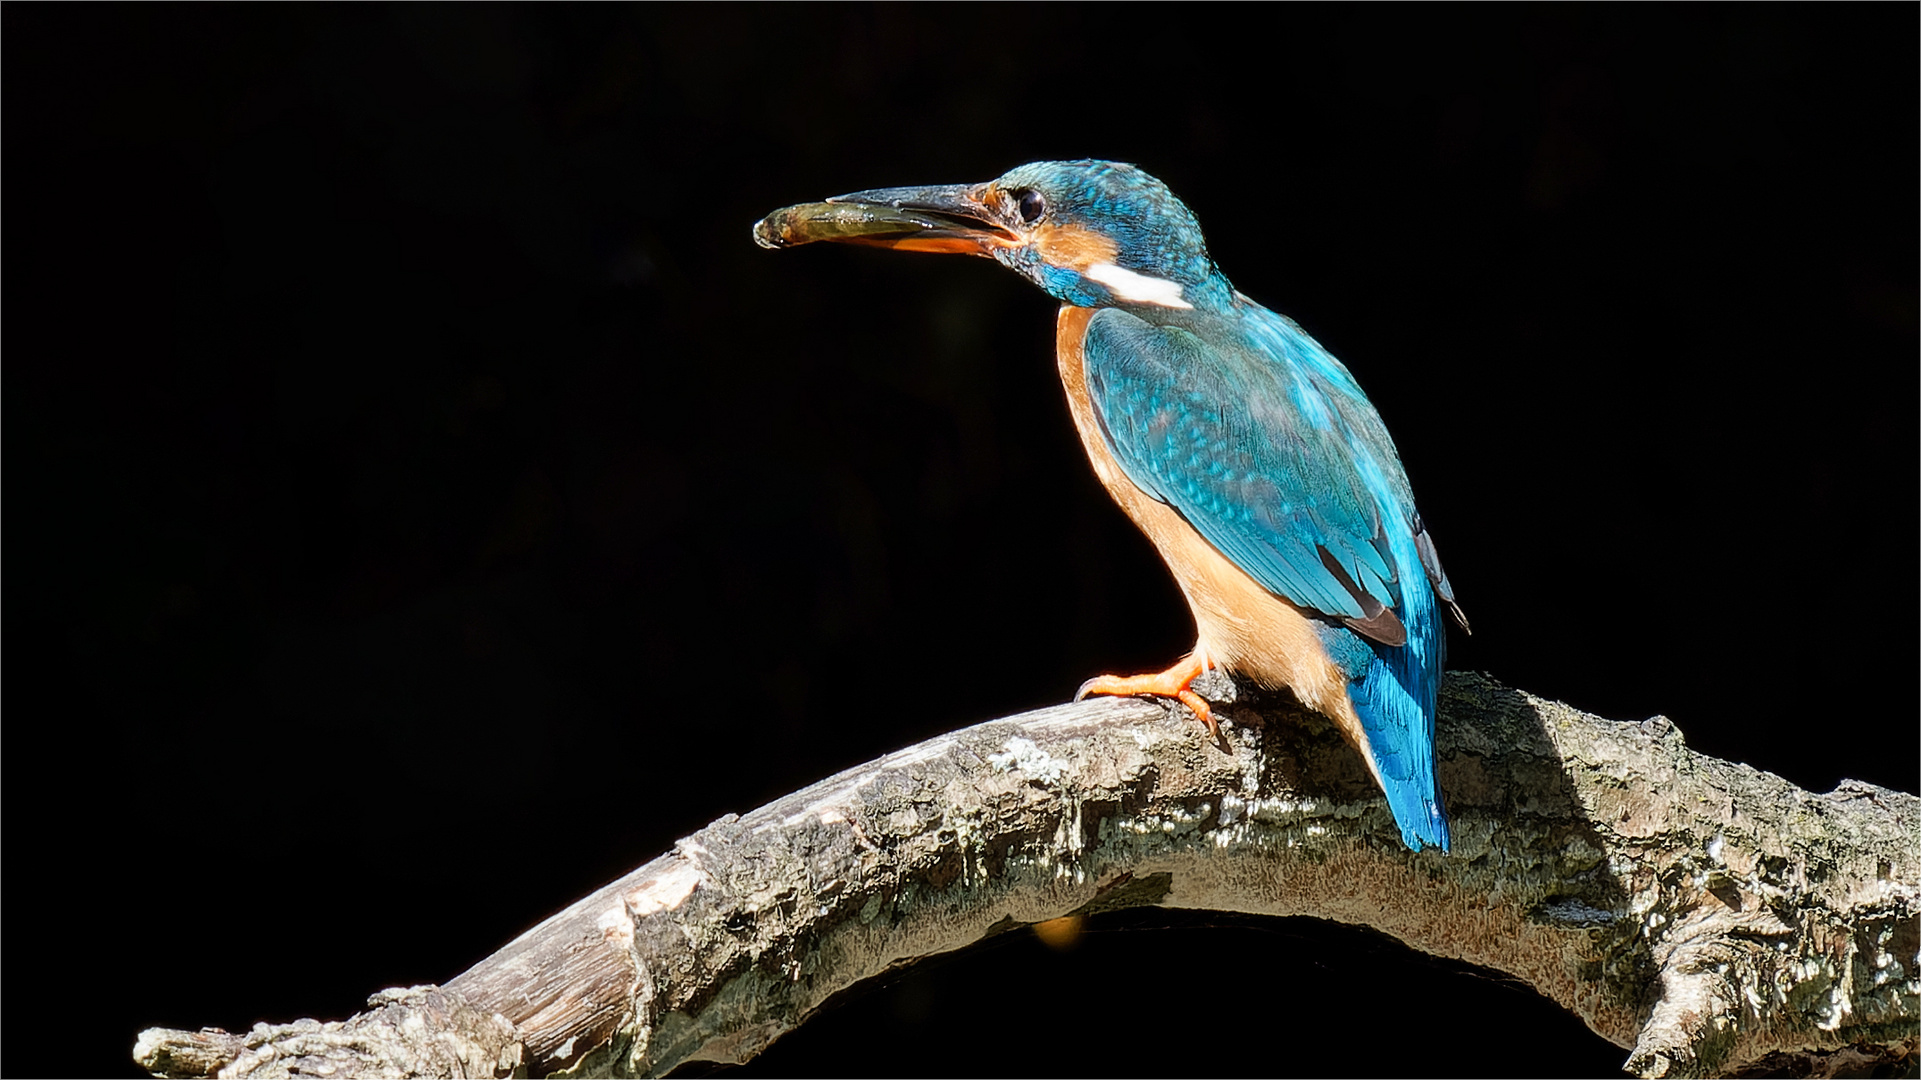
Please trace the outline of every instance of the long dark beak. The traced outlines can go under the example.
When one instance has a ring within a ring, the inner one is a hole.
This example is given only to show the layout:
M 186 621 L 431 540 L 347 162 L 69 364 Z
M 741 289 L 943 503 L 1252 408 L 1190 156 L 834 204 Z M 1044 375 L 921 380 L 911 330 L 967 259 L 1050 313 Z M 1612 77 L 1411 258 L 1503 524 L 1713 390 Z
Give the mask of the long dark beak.
M 865 244 L 906 250 L 987 255 L 995 247 L 1020 243 L 1018 236 L 997 221 L 981 199 L 985 185 L 877 189 L 832 197 L 824 202 L 802 204 L 775 211 L 754 225 L 754 240 L 765 248 L 784 248 L 819 241 Z

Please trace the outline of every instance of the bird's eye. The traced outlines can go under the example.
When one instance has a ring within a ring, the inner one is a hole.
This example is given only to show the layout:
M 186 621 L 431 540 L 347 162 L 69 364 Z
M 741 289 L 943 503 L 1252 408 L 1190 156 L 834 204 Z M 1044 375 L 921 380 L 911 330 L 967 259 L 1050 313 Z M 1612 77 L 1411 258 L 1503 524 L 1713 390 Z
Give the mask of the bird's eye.
M 1044 197 L 1036 190 L 1029 189 L 1020 193 L 1018 200 L 1018 211 L 1023 222 L 1032 223 L 1038 220 L 1046 211 L 1046 203 Z

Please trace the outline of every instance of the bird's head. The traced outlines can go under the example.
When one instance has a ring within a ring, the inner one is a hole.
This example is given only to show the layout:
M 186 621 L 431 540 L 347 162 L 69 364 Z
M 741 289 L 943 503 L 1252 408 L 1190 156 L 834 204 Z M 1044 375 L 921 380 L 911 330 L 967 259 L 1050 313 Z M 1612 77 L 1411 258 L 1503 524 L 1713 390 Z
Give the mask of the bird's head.
M 1131 164 L 1085 160 L 1029 163 L 983 184 L 868 190 L 778 210 L 755 225 L 755 241 L 768 248 L 787 247 L 822 240 L 991 257 L 1022 274 L 1061 301 L 1084 308 L 1139 304 L 1176 308 L 1219 306 L 1233 291 L 1209 259 L 1201 231 L 1192 213 L 1162 182 Z

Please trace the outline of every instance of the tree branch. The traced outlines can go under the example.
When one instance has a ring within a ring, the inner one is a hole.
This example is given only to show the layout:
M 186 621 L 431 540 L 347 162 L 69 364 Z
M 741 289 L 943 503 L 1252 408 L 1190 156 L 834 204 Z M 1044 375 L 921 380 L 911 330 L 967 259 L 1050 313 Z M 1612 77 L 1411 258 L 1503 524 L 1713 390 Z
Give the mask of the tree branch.
M 1819 1075 L 1914 1060 L 1921 1049 L 1921 798 L 1853 782 L 1816 796 L 1765 772 L 1691 753 L 1671 722 L 1614 723 L 1458 672 L 1445 686 L 1437 749 L 1455 833 L 1453 854 L 1408 852 L 1362 763 L 1325 721 L 1281 696 L 1242 697 L 1222 678 L 1201 688 L 1220 708 L 1228 748 L 1208 743 L 1187 714 L 1144 699 L 1100 699 L 991 721 L 908 748 L 686 837 L 670 852 L 570 906 L 441 988 L 386 992 L 346 1024 L 258 1025 L 250 1035 L 144 1031 L 135 1060 L 158 1075 L 288 1075 L 329 1062 L 352 1075 L 661 1074 L 686 1061 L 745 1062 L 847 988 L 890 969 L 1059 915 L 1145 905 L 1324 918 L 1387 932 L 1416 949 L 1513 974 L 1630 1052 L 1625 1068 L 1644 1077 L 1780 1071 Z M 408 1049 L 371 1051 L 374 1027 L 403 1033 Z

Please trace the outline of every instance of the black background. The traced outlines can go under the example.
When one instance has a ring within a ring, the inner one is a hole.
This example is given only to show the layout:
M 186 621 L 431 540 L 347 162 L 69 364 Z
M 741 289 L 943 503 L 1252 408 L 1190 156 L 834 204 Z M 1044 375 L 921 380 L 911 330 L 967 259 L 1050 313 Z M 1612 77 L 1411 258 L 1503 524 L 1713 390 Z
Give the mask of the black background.
M 126 1075 L 137 1029 L 344 1017 L 373 989 L 448 979 L 551 911 L 709 822 L 943 729 L 1061 700 L 1089 674 L 1159 667 L 1191 645 L 1191 622 L 1157 559 L 1091 479 L 1051 369 L 1053 302 L 991 263 L 851 249 L 757 250 L 748 226 L 774 207 L 868 186 L 984 180 L 1029 159 L 1093 156 L 1140 162 L 1191 204 L 1236 286 L 1299 321 L 1351 367 L 1392 428 L 1476 636 L 1454 639 L 1450 662 L 1623 721 L 1665 712 L 1697 747 L 1826 791 L 1845 776 L 1916 790 L 1916 8 L 1911 7 L 1348 8 L 7 6 L 4 23 L 8 1073 Z M 1063 955 L 1023 937 L 885 986 L 788 1038 L 753 1067 L 774 1073 L 1600 1073 L 1624 1056 L 1521 988 L 1410 955 L 1383 939 L 1317 924 L 1147 913 L 1111 920 Z

